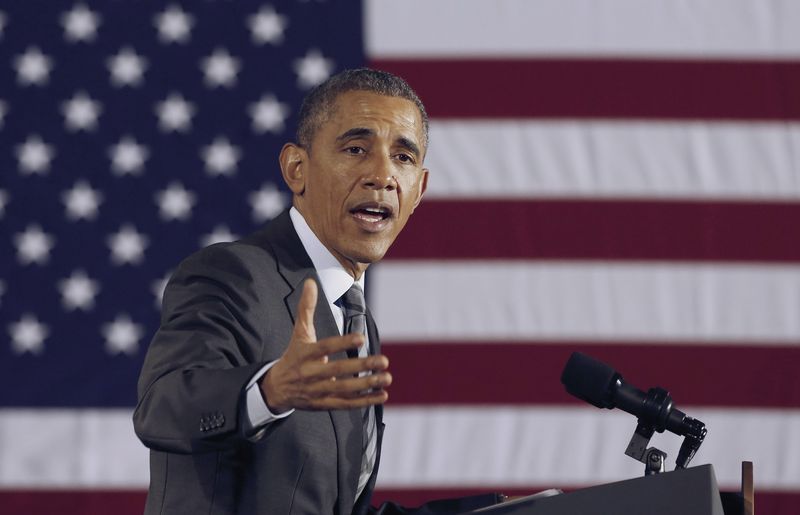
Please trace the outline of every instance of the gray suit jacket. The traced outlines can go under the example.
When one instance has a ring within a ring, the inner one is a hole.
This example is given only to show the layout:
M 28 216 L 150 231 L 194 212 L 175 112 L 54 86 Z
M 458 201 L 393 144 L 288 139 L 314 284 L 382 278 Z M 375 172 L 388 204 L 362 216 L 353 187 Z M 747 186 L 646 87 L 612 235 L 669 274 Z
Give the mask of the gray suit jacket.
M 139 401 L 133 417 L 136 434 L 151 450 L 151 479 L 145 514 L 339 514 L 366 512 L 379 464 L 355 507 L 354 501 L 362 451 L 361 410 L 299 411 L 268 425 L 266 434 L 257 443 L 246 440 L 239 420 L 246 383 L 261 366 L 280 357 L 289 341 L 304 279 L 317 275 L 285 212 L 263 229 L 238 242 L 213 245 L 187 258 L 174 273 L 165 293 L 161 325 L 148 350 L 138 386 Z M 318 339 L 340 334 L 324 296 L 320 294 L 314 316 Z M 378 352 L 379 338 L 370 315 L 367 325 L 373 352 Z M 382 437 L 382 407 L 377 407 L 378 459 Z M 331 359 L 346 359 L 344 352 Z

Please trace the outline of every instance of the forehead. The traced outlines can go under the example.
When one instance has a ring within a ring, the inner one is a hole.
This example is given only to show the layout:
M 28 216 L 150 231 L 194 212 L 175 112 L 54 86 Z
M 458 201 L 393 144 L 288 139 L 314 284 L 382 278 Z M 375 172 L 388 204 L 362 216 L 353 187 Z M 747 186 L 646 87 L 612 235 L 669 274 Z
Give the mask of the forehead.
M 366 91 L 349 91 L 339 95 L 334 102 L 327 118 L 319 128 L 326 132 L 331 133 L 335 136 L 353 128 L 365 128 L 374 130 L 376 134 L 385 136 L 393 139 L 398 137 L 413 138 L 419 145 L 423 144 L 423 125 L 421 115 L 418 108 L 412 101 L 399 97 L 388 96 Z

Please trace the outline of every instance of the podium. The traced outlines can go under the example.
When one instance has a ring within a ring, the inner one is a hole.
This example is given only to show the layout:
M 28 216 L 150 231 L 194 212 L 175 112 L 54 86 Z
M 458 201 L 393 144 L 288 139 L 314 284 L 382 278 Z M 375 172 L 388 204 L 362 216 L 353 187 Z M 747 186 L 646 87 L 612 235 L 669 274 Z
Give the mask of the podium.
M 744 462 L 743 467 L 743 494 L 720 494 L 712 465 L 704 465 L 591 487 L 569 493 L 547 497 L 524 499 L 499 505 L 473 513 L 491 515 L 673 515 L 752 515 L 752 463 Z

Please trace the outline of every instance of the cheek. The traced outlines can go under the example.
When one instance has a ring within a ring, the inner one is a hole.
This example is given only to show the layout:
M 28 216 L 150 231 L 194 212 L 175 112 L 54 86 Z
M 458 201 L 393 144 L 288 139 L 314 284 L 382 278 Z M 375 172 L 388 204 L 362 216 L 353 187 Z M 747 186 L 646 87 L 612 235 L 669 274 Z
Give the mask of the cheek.
M 399 185 L 402 197 L 401 199 L 405 205 L 409 203 L 413 204 L 417 198 L 419 194 L 421 186 L 421 178 L 417 176 L 408 175 L 398 177 L 397 181 Z
M 419 175 L 413 171 L 409 171 L 406 167 L 406 169 L 400 169 L 393 174 L 397 183 L 401 186 L 402 189 L 407 190 L 414 187 L 418 181 Z
M 330 176 L 327 180 L 321 181 L 315 184 L 314 198 L 314 202 L 317 203 L 319 208 L 326 211 L 330 215 L 337 211 L 341 206 L 346 196 L 345 187 L 337 176 Z

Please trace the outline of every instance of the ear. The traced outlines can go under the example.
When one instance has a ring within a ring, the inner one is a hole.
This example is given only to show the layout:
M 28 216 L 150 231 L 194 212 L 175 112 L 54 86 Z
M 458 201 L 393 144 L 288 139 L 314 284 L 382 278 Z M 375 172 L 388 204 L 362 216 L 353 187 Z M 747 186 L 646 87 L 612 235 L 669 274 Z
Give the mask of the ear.
M 417 196 L 414 200 L 412 211 L 418 206 L 421 201 L 424 194 L 427 188 L 427 186 L 429 171 L 427 168 L 422 168 L 422 175 L 420 181 L 420 185 Z
M 286 143 L 281 150 L 279 160 L 283 178 L 287 185 L 294 195 L 299 196 L 303 195 L 305 188 L 305 170 L 308 157 L 306 150 L 294 143 Z

